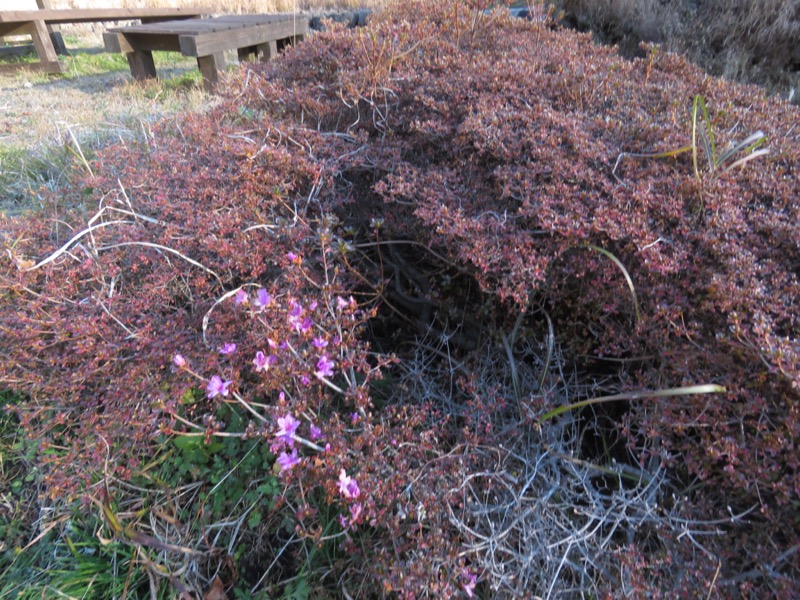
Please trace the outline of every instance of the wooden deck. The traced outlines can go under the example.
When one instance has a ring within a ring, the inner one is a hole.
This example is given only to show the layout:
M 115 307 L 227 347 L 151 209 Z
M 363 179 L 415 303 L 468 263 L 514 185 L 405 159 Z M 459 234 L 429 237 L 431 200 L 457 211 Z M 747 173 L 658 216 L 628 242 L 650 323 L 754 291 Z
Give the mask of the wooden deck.
M 232 15 L 206 19 L 196 19 L 145 24 L 111 29 L 103 35 L 107 52 L 125 52 L 134 78 L 140 80 L 157 77 L 152 55 L 152 51 L 174 51 L 190 57 L 195 57 L 207 88 L 211 88 L 218 82 L 218 74 L 225 66 L 223 53 L 227 50 L 236 49 L 240 60 L 254 59 L 266 61 L 272 58 L 285 46 L 302 40 L 307 33 L 308 19 L 290 14 L 267 14 L 263 15 Z
M 17 11 L 0 11 L 0 37 L 22 35 L 31 35 L 40 62 L 8 65 L 0 65 L 0 72 L 25 69 L 57 73 L 62 72 L 62 66 L 57 60 L 56 46 L 64 53 L 65 49 L 60 34 L 52 38 L 48 29 L 61 24 L 138 20 L 147 23 L 167 20 L 188 19 L 211 13 L 213 9 L 205 8 L 109 8 L 105 9 L 48 9 Z

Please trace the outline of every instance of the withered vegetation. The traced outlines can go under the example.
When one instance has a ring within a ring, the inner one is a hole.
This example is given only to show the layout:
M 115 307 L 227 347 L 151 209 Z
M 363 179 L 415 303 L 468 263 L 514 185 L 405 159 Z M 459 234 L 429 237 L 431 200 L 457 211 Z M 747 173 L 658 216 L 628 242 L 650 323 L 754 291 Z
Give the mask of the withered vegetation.
M 797 108 L 755 90 L 711 77 L 676 54 L 654 51 L 630 62 L 583 34 L 558 28 L 543 11 L 524 21 L 476 3 L 419 1 L 399 3 L 359 31 L 335 28 L 289 51 L 272 65 L 249 66 L 231 78 L 220 106 L 161 125 L 146 142 L 118 144 L 103 150 L 75 185 L 52 200 L 53 209 L 3 222 L 0 273 L 0 382 L 27 397 L 15 409 L 28 436 L 38 439 L 44 491 L 63 505 L 82 500 L 103 518 L 103 535 L 137 551 L 138 568 L 186 593 L 221 589 L 271 597 L 309 591 L 347 597 L 740 597 L 798 597 L 798 394 L 800 375 L 797 314 L 800 255 Z M 287 414 L 300 420 L 295 456 L 285 447 Z M 724 152 L 760 130 L 766 144 Z

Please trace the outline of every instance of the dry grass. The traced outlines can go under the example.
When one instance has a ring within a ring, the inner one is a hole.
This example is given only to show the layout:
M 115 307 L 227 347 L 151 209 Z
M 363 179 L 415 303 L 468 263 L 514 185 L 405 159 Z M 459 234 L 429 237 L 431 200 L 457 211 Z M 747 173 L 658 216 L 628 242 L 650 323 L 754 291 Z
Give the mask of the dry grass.
M 624 55 L 635 55 L 641 41 L 660 43 L 668 50 L 682 53 L 711 73 L 733 80 L 766 86 L 768 90 L 788 96 L 800 86 L 800 3 L 783 0 L 753 0 L 746 2 L 735 0 L 675 0 L 667 3 L 662 0 L 550 0 L 565 12 L 568 20 L 581 29 L 592 29 L 602 41 L 619 44 Z
M 215 98 L 202 90 L 195 62 L 173 53 L 156 53 L 159 74 L 163 79 L 159 83 L 137 84 L 132 82 L 124 57 L 101 54 L 103 23 L 61 27 L 73 55 L 67 59 L 68 69 L 64 76 L 50 76 L 22 71 L 12 75 L 0 75 L 0 211 L 13 214 L 42 202 L 42 189 L 57 190 L 67 181 L 73 166 L 82 164 L 81 153 L 88 158 L 100 148 L 112 142 L 137 143 L 147 141 L 153 121 L 179 112 L 204 110 L 215 102 Z M 51 8 L 74 8 L 146 6 L 207 6 L 220 13 L 275 12 L 293 11 L 322 12 L 366 5 L 374 7 L 382 5 L 383 0 L 364 2 L 347 0 L 50 0 Z M 4 9 L 36 9 L 35 0 L 2 0 Z
M 181 7 L 200 6 L 209 7 L 220 13 L 254 13 L 310 11 L 368 6 L 373 7 L 385 4 L 385 0 L 50 0 L 49 5 L 55 9 L 76 8 L 139 7 Z M 36 9 L 35 0 L 3 0 L 3 9 L 8 3 L 8 9 Z
M 0 77 L 0 210 L 12 214 L 42 203 L 42 190 L 57 190 L 68 180 L 75 166 L 83 163 L 81 156 L 88 159 L 100 148 L 112 142 L 137 143 L 147 141 L 153 121 L 183 111 L 203 110 L 215 100 L 202 90 L 199 74 L 191 60 L 159 57 L 163 81 L 146 84 L 132 83 L 124 58 L 98 54 L 99 39 L 91 37 L 80 41 L 78 50 L 68 60 L 68 69 L 64 76 L 54 77 L 24 71 Z M 76 49 L 75 40 L 69 40 L 71 48 Z

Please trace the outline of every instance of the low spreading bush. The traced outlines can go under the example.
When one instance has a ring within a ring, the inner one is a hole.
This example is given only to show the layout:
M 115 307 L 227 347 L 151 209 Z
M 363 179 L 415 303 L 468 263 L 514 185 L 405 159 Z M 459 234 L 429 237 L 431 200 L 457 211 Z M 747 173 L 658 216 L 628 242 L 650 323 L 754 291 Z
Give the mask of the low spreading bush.
M 549 596 L 554 594 L 724 596 L 746 593 L 790 597 L 797 593 L 798 392 L 797 259 L 796 109 L 704 74 L 675 55 L 660 53 L 629 63 L 577 33 L 557 30 L 544 17 L 515 21 L 476 2 L 406 2 L 374 18 L 366 30 L 322 32 L 272 65 L 246 69 L 231 80 L 226 100 L 208 114 L 164 123 L 148 145 L 110 147 L 92 164 L 92 174 L 56 205 L 75 202 L 68 214 L 44 212 L 4 224 L 0 316 L 3 348 L 0 379 L 31 399 L 16 410 L 30 436 L 37 438 L 50 497 L 87 499 L 104 516 L 107 534 L 143 550 L 149 568 L 160 558 L 178 589 L 235 588 L 237 594 L 296 595 L 313 588 L 359 597 Z M 135 514 L 116 507 L 132 488 L 162 499 L 180 489 L 180 539 L 172 539 L 155 504 Z M 724 145 L 764 131 L 771 152 L 725 172 L 716 159 Z M 724 395 L 657 395 L 655 391 L 703 383 L 723 386 Z M 705 97 L 708 119 L 693 118 L 692 102 Z M 573 403 L 616 392 L 615 401 Z M 153 476 L 155 450 L 167 472 Z M 193 564 L 179 569 L 175 553 Z

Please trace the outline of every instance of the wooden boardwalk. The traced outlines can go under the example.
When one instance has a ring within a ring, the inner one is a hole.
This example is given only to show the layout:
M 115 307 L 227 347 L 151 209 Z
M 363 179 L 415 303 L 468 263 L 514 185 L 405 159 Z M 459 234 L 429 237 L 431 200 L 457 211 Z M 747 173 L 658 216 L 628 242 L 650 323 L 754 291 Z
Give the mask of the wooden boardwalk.
M 152 51 L 171 51 L 180 52 L 186 56 L 195 57 L 207 88 L 211 88 L 218 82 L 218 73 L 226 67 L 223 53 L 227 50 L 236 49 L 240 60 L 255 59 L 265 61 L 274 57 L 284 46 L 303 40 L 307 33 L 309 19 L 291 14 L 265 14 L 261 15 L 233 15 L 204 19 L 193 19 L 181 21 L 169 21 L 110 29 L 104 36 L 105 49 L 109 52 L 121 52 L 126 54 L 133 77 L 138 80 L 157 77 Z
M 210 13 L 212 9 L 204 8 L 108 8 L 104 9 L 48 9 L 16 11 L 0 11 L 0 37 L 8 36 L 31 35 L 40 62 L 8 65 L 0 65 L 0 72 L 24 69 L 60 73 L 63 69 L 57 58 L 57 48 L 63 55 L 66 51 L 61 36 L 57 32 L 51 37 L 50 29 L 55 25 L 77 23 L 138 20 L 147 23 L 159 21 L 191 18 Z

